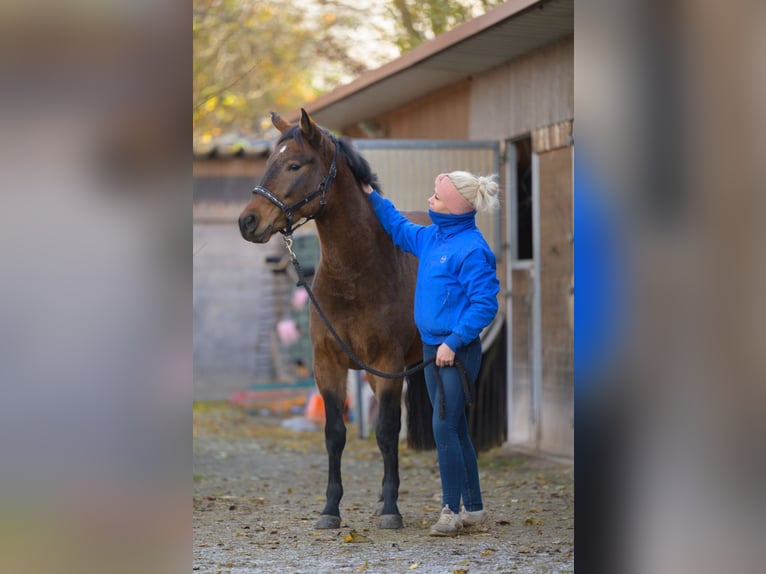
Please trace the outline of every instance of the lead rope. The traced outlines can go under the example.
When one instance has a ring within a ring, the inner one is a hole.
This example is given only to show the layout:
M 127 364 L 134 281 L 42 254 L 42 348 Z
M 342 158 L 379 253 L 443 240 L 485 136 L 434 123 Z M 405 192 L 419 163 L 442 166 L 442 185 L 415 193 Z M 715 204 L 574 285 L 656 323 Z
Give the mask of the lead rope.
M 383 378 L 392 379 L 406 377 L 424 369 L 431 363 L 435 361 L 435 357 L 419 363 L 398 373 L 388 373 L 377 370 L 364 362 L 346 344 L 336 332 L 318 302 L 305 277 L 297 257 L 292 248 L 293 240 L 291 236 L 283 235 L 285 244 L 298 277 L 296 286 L 304 287 L 322 320 L 341 348 L 361 369 Z M 467 403 L 473 405 L 473 395 L 469 376 L 463 364 L 455 357 L 455 367 L 458 369 Z M 443 382 L 439 372 L 440 367 L 435 365 L 434 370 L 439 397 L 439 419 L 445 419 L 445 403 Z

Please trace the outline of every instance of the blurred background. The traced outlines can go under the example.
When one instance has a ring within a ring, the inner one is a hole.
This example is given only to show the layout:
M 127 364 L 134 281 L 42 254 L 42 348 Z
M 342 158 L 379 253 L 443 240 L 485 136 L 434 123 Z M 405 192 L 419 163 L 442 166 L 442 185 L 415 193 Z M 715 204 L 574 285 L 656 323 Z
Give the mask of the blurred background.
M 586 572 L 753 572 L 759 570 L 758 549 L 762 540 L 763 493 L 756 487 L 764 465 L 763 449 L 755 447 L 763 435 L 764 418 L 756 412 L 764 399 L 764 265 L 759 250 L 764 243 L 763 227 L 756 220 L 764 213 L 764 163 L 758 159 L 764 144 L 764 5 L 746 2 L 602 2 L 585 0 L 577 3 L 575 61 L 576 156 L 575 187 L 575 272 L 576 498 L 577 502 L 576 565 Z
M 162 2 L 67 3 L 10 1 L 0 6 L 0 174 L 0 251 L 4 278 L 0 282 L 0 457 L 0 570 L 7 572 L 70 572 L 171 571 L 188 565 L 191 446 L 191 225 L 188 110 L 189 60 L 188 9 Z
M 236 128 L 236 138 L 270 138 L 264 115 L 247 109 L 255 95 L 264 109 L 292 110 L 493 7 L 482 2 L 439 27 L 438 10 L 423 20 L 413 17 L 419 8 L 453 3 L 342 3 L 195 2 L 192 7 L 193 46 L 188 35 L 189 7 L 165 2 L 8 2 L 0 6 L 0 174 L 0 245 L 3 274 L 0 284 L 0 455 L 0 570 L 11 572 L 166 572 L 189 567 L 190 543 L 193 254 L 205 246 L 193 241 L 189 141 L 203 146 Z M 640 2 L 580 0 L 575 9 L 574 72 L 574 264 L 577 289 L 574 304 L 576 567 L 584 572 L 759 572 L 764 498 L 760 486 L 763 468 L 764 343 L 766 268 L 763 262 L 764 130 L 766 13 L 762 2 Z M 350 40 L 338 47 L 328 33 L 337 23 Z M 190 83 L 193 91 L 191 131 L 185 106 Z M 227 81 L 244 92 L 228 94 Z

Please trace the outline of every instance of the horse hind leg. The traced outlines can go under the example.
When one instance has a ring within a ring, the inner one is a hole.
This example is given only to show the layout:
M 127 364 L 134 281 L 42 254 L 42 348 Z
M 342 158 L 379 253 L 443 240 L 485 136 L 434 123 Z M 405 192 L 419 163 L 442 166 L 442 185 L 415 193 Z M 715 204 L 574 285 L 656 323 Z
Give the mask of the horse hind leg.
M 316 529 L 333 529 L 340 528 L 341 522 L 339 507 L 340 501 L 343 495 L 343 488 L 341 474 L 341 460 L 346 441 L 346 427 L 343 417 L 343 410 L 346 394 L 322 389 L 321 393 L 325 408 L 325 444 L 328 456 L 329 465 L 325 507 L 315 525 Z
M 400 482 L 398 464 L 398 444 L 401 425 L 401 398 L 402 380 L 377 380 L 376 385 L 379 406 L 376 430 L 376 440 L 382 455 L 384 467 L 384 474 L 382 484 L 382 506 L 379 517 L 379 528 L 396 529 L 403 527 L 403 521 L 397 505 Z

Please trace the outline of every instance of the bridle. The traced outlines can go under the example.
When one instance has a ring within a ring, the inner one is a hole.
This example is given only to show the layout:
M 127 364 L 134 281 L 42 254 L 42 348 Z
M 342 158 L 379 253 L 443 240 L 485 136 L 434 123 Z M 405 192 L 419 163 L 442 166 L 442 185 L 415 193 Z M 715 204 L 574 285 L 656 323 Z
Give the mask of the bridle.
M 327 174 L 320 183 L 317 189 L 293 205 L 289 206 L 273 193 L 265 187 L 261 185 L 254 187 L 252 194 L 262 196 L 281 209 L 287 221 L 286 225 L 280 232 L 286 237 L 291 236 L 294 230 L 314 219 L 320 215 L 326 205 L 326 193 L 330 185 L 337 175 L 337 162 L 339 146 L 338 140 L 331 134 L 327 134 L 333 143 L 335 148 L 333 158 Z M 321 195 L 320 202 L 320 206 L 315 212 L 293 227 L 293 213 L 300 208 L 309 203 Z

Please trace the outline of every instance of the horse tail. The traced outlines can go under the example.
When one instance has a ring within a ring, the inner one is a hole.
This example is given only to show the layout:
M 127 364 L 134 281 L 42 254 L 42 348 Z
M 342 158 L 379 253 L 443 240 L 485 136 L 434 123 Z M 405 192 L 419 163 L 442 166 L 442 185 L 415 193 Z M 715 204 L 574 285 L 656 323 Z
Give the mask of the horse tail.
M 428 394 L 423 369 L 407 376 L 406 404 L 407 416 L 407 446 L 415 450 L 432 450 L 436 448 L 433 432 L 432 423 L 433 409 Z

